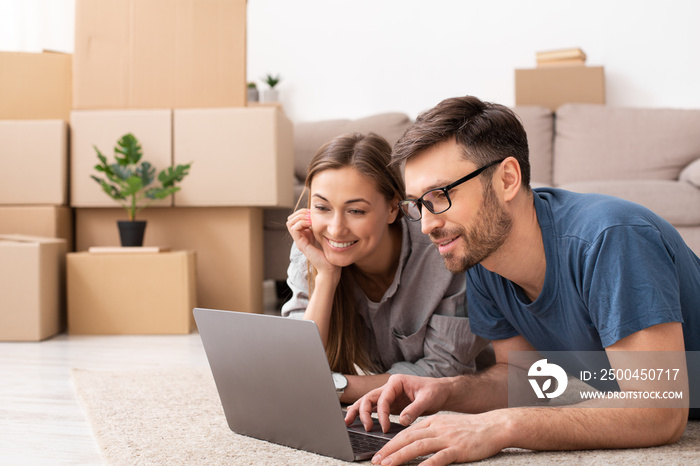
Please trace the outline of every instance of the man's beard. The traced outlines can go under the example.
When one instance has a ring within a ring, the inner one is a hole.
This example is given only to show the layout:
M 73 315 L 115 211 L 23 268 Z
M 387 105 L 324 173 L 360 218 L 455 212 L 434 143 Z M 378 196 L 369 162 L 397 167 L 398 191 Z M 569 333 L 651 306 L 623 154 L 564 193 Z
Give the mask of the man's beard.
M 464 243 L 461 251 L 451 252 L 443 255 L 445 266 L 449 271 L 456 274 L 464 272 L 474 266 L 485 260 L 504 244 L 512 228 L 512 216 L 501 206 L 496 198 L 493 188 L 489 186 L 485 191 L 483 202 L 479 210 L 474 216 L 475 222 L 468 231 L 461 227 L 448 232 L 438 230 L 429 234 L 434 241 L 440 238 L 462 236 Z

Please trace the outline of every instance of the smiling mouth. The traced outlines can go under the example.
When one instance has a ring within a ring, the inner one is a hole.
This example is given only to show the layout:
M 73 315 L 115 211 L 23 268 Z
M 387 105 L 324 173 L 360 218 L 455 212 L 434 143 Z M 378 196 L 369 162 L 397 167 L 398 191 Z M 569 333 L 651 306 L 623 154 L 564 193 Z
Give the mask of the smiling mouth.
M 433 240 L 433 242 L 437 248 L 440 254 L 446 254 L 452 249 L 451 247 L 453 244 L 460 236 L 459 235 L 454 237 L 443 239 L 437 240 Z
M 356 243 L 357 243 L 357 241 L 345 242 L 337 242 L 326 238 L 331 247 L 341 249 L 349 247 Z
M 459 237 L 455 237 L 451 238 L 442 240 L 434 240 L 434 243 L 438 248 L 446 246 L 456 240 Z

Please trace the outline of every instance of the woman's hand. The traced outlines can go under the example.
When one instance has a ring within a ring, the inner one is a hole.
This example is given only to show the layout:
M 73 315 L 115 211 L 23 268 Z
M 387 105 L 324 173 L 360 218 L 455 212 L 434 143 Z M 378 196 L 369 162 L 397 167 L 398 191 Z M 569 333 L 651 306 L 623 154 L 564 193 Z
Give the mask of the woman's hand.
M 300 209 L 289 216 L 286 223 L 287 228 L 295 242 L 297 247 L 311 263 L 315 268 L 319 275 L 327 275 L 339 280 L 341 268 L 333 265 L 327 260 L 321 247 L 315 239 L 312 229 L 310 211 L 309 209 Z
M 341 267 L 332 265 L 326 258 L 322 249 L 315 239 L 311 226 L 310 209 L 301 209 L 289 216 L 286 223 L 287 228 L 295 242 L 297 247 L 311 263 L 317 272 L 314 285 L 314 290 L 310 297 L 309 303 L 304 314 L 304 318 L 315 322 L 325 348 L 327 344 L 330 325 L 330 318 L 333 306 L 334 295 L 341 276 Z

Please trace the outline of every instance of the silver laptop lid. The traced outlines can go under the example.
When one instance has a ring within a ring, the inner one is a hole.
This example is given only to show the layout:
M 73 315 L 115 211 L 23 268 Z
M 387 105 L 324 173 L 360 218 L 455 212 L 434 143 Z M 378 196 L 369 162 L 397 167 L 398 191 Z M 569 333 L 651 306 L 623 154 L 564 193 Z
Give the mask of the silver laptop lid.
M 237 433 L 276 443 L 349 461 L 354 459 L 344 420 L 344 416 L 333 383 L 331 373 L 316 325 L 311 321 L 266 315 L 196 308 L 194 315 L 230 429 Z

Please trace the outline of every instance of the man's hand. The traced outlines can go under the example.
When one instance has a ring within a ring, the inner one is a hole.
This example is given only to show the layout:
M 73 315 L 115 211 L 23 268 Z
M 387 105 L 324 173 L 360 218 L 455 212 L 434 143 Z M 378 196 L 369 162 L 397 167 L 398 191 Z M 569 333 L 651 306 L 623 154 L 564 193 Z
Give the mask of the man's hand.
M 505 439 L 507 432 L 504 428 L 504 411 L 494 411 L 489 413 L 474 415 L 461 414 L 453 415 L 438 415 L 427 418 L 399 433 L 376 454 L 371 461 L 375 464 L 396 465 L 404 463 L 418 457 L 435 454 L 423 462 L 422 465 L 441 465 L 477 461 L 494 456 L 507 446 Z
M 410 425 L 419 415 L 433 413 L 442 409 L 449 397 L 457 378 L 434 378 L 400 375 L 392 375 L 387 383 L 381 387 L 371 391 L 357 401 L 347 409 L 346 424 L 350 424 L 359 416 L 362 423 L 366 430 L 371 430 L 373 424 L 372 413 L 376 410 L 379 422 L 384 432 L 388 431 L 390 427 L 389 414 L 400 414 L 399 421 L 402 425 Z

